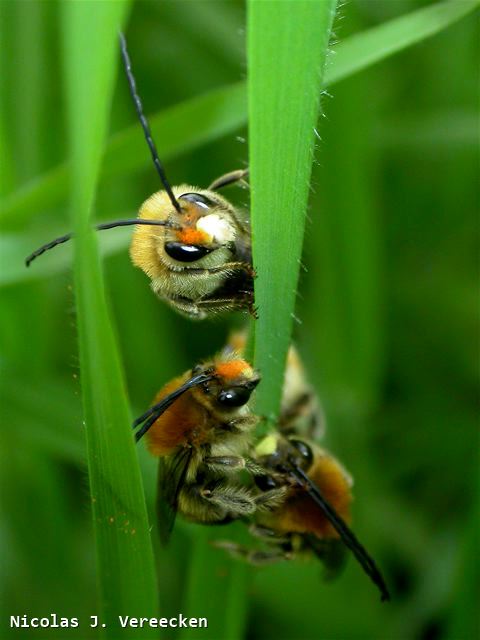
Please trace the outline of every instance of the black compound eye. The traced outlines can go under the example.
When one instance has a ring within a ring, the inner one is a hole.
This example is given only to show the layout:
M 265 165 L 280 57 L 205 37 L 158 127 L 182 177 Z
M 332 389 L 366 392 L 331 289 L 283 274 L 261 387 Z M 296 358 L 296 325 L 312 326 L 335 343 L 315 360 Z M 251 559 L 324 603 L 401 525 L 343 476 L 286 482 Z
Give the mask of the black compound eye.
M 199 206 L 203 209 L 208 209 L 216 206 L 216 203 L 207 197 L 203 195 L 196 193 L 187 193 L 180 196 L 179 195 L 179 199 L 188 200 L 186 201 L 191 202 Z
M 290 439 L 290 443 L 295 448 L 302 458 L 302 462 L 305 468 L 309 468 L 313 461 L 313 452 L 310 446 L 304 442 L 300 440 Z
M 254 480 L 257 487 L 262 491 L 267 491 L 273 489 L 277 487 L 277 483 L 275 481 L 271 476 L 267 475 L 258 475 L 260 476 L 255 476 Z
M 245 387 L 235 387 L 228 389 L 222 390 L 219 394 L 217 399 L 218 403 L 225 407 L 239 407 L 245 405 L 249 401 L 252 390 Z
M 178 242 L 167 242 L 164 246 L 166 254 L 177 261 L 190 263 L 199 260 L 212 251 L 212 249 L 202 245 L 191 245 Z

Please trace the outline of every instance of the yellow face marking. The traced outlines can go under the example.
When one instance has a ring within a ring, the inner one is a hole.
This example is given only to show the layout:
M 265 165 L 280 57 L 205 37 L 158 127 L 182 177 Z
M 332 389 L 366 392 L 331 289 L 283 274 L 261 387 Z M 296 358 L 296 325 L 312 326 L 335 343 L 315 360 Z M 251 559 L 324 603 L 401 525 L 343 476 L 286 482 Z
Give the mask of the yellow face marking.
M 277 439 L 276 435 L 272 434 L 267 436 L 262 440 L 258 444 L 255 449 L 256 456 L 270 456 L 276 451 L 277 447 Z

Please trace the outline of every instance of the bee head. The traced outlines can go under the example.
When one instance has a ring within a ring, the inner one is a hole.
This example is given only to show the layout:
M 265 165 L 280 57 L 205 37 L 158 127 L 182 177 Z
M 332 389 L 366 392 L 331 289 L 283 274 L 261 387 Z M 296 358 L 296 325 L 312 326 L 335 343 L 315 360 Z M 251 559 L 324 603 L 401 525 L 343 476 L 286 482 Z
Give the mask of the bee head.
M 181 213 L 173 212 L 175 223 L 180 227 L 171 234 L 174 238 L 167 241 L 164 246 L 166 254 L 173 259 L 180 262 L 195 262 L 222 246 L 227 245 L 235 240 L 235 230 L 230 221 L 229 207 L 224 199 L 220 199 L 217 195 L 207 191 L 181 193 L 177 198 L 181 208 Z
M 245 360 L 233 357 L 229 359 L 217 361 L 206 369 L 200 366 L 195 368 L 192 372 L 193 376 L 203 371 L 211 374 L 212 379 L 203 385 L 203 393 L 213 399 L 219 408 L 224 411 L 234 410 L 247 404 L 252 393 L 260 381 L 260 376 Z

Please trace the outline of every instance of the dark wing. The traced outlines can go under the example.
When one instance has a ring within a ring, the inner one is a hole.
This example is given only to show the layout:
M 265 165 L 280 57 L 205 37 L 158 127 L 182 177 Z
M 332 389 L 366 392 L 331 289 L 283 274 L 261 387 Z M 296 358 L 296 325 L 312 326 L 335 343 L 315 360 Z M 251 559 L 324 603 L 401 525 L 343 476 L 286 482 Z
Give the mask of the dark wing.
M 347 550 L 345 544 L 340 540 L 320 540 L 317 536 L 310 534 L 304 534 L 303 539 L 305 543 L 321 561 L 324 567 L 323 578 L 328 581 L 335 579 L 345 566 L 347 558 Z
M 292 459 L 290 461 L 290 475 L 309 495 L 338 533 L 342 541 L 350 550 L 365 572 L 380 590 L 382 601 L 389 600 L 390 596 L 386 585 L 382 575 L 375 562 L 344 521 L 322 494 L 318 487 Z
M 177 453 L 166 458 L 160 458 L 158 472 L 157 510 L 159 533 L 162 546 L 167 544 L 173 527 L 178 506 L 178 499 L 179 493 L 184 482 L 193 452 L 193 448 L 180 448 Z

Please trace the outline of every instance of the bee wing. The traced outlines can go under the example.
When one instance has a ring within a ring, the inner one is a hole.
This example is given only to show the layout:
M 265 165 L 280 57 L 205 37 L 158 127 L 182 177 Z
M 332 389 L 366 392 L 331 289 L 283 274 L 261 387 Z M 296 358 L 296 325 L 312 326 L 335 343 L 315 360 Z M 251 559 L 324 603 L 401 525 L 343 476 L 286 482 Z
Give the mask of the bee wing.
M 158 472 L 157 510 L 160 540 L 163 546 L 167 544 L 172 531 L 178 507 L 178 499 L 179 493 L 184 482 L 193 451 L 191 448 L 182 448 L 175 454 L 167 458 L 160 458 Z
M 334 579 L 343 569 L 345 565 L 347 557 L 347 552 L 345 544 L 340 540 L 320 540 L 317 536 L 310 534 L 303 534 L 304 541 L 321 561 L 324 566 L 324 579 L 328 581 Z

